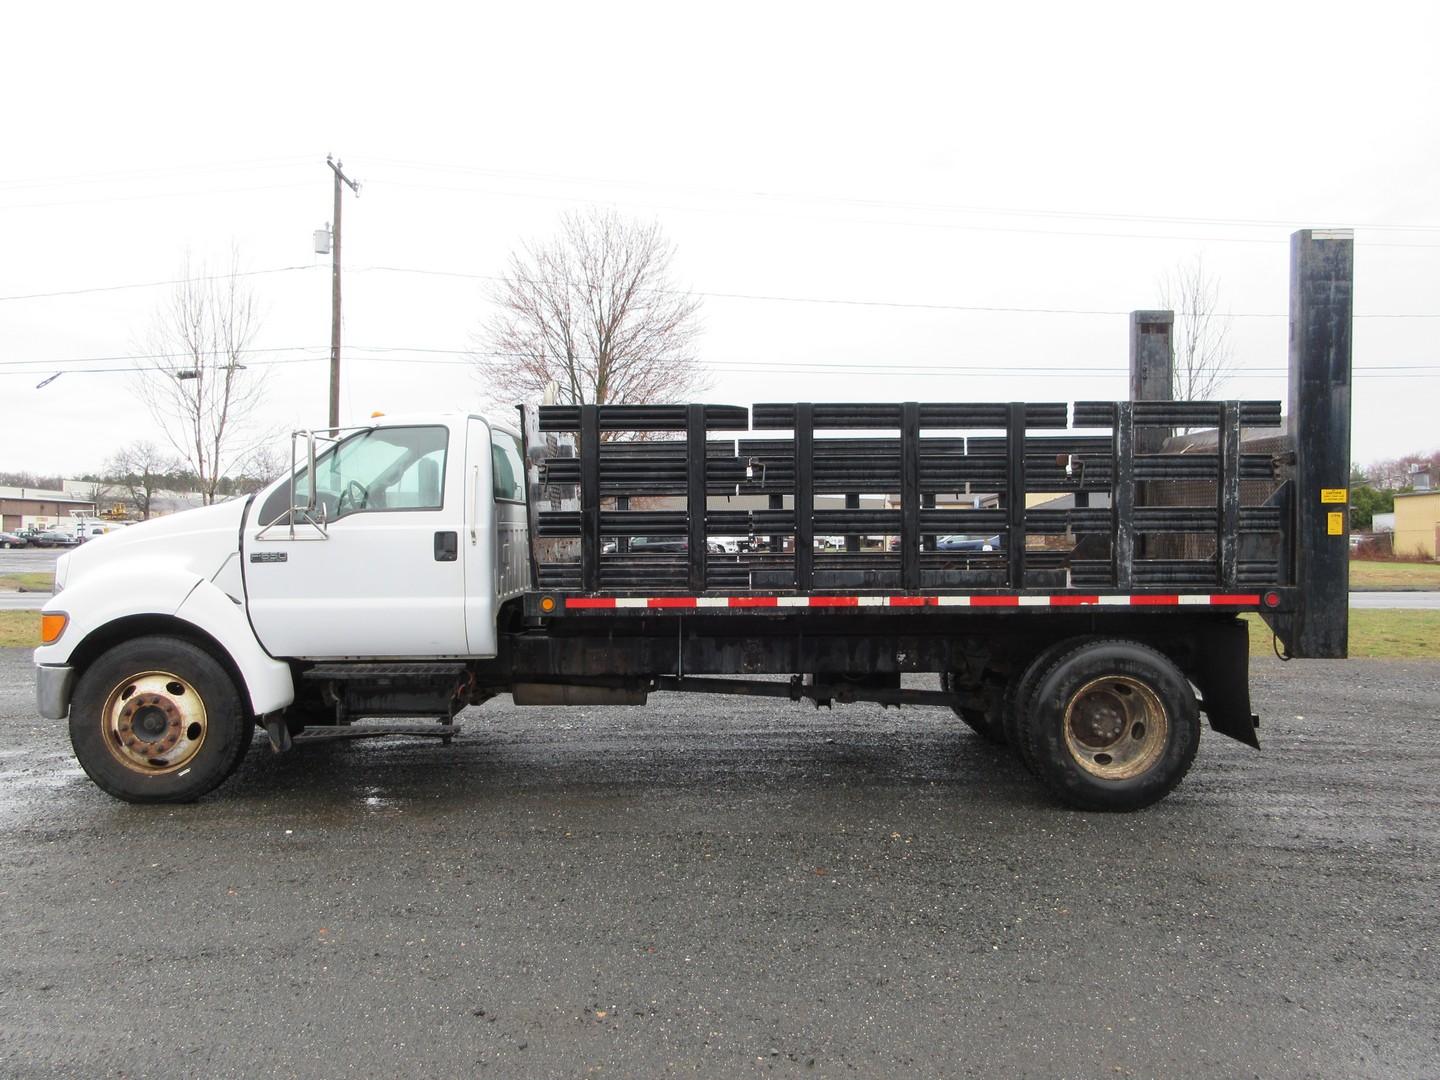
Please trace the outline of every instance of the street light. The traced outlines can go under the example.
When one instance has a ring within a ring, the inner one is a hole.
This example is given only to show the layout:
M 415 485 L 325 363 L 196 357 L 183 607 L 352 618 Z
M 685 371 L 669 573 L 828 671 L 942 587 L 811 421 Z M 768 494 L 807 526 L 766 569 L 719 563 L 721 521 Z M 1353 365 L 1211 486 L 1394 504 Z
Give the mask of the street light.
M 180 369 L 170 373 L 172 377 L 179 381 L 196 379 L 200 378 L 202 372 L 198 369 Z M 246 365 L 235 363 L 214 369 L 220 371 L 233 371 L 246 370 Z

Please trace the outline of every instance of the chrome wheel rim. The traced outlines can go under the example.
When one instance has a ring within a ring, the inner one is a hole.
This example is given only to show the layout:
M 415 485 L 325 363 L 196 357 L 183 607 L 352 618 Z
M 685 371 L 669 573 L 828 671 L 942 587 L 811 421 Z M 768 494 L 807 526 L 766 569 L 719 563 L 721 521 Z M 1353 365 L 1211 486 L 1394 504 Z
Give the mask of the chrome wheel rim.
M 208 727 L 205 706 L 199 695 L 188 682 L 169 672 L 151 671 L 128 678 L 117 685 L 108 696 L 103 714 L 105 742 L 112 755 L 127 768 L 146 774 L 160 774 L 174 772 L 186 767 L 203 745 Z
M 1162 755 L 1168 738 L 1168 714 L 1157 694 L 1143 682 L 1124 676 L 1106 676 L 1085 684 L 1071 698 L 1064 717 L 1064 732 L 1067 749 L 1079 767 L 1101 779 L 1115 781 L 1133 778 L 1153 767 Z

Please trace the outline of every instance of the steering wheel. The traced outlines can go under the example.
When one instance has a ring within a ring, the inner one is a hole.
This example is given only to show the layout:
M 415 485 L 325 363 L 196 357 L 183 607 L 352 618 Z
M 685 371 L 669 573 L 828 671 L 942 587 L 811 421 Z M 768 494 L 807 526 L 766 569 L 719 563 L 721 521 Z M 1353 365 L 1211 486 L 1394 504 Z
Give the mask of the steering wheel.
M 356 480 L 351 479 L 338 497 L 336 511 L 338 516 L 347 512 L 347 505 L 350 510 L 361 510 L 366 507 L 368 499 L 368 489 Z

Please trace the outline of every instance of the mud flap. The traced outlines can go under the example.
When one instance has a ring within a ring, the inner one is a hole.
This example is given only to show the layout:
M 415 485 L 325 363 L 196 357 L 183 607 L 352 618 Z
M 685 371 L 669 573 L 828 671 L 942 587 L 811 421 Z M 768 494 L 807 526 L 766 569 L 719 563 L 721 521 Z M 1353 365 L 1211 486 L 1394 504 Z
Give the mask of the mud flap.
M 1246 625 L 1238 620 L 1206 627 L 1191 674 L 1201 693 L 1201 707 L 1213 730 L 1258 749 L 1259 743 L 1256 733 L 1260 718 L 1251 712 L 1248 683 L 1248 657 L 1249 635 Z
M 291 734 L 282 713 L 276 712 L 266 715 L 263 719 L 263 726 L 269 739 L 272 751 L 279 753 L 285 752 L 291 749 L 293 745 Z

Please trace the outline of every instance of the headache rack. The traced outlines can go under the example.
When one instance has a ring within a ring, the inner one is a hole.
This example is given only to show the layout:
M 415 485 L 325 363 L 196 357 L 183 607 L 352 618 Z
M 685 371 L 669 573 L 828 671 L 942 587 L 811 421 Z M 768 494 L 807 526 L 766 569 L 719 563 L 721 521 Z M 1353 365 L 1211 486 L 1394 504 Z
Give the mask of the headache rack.
M 1282 423 L 1278 401 L 1062 403 L 925 403 L 701 405 L 562 405 L 523 408 L 534 588 L 572 602 L 576 597 L 646 598 L 648 607 L 667 608 L 666 598 L 774 597 L 778 607 L 794 597 L 912 597 L 940 606 L 944 597 L 1017 598 L 1035 595 L 1083 600 L 1160 592 L 1214 594 L 1241 606 L 1260 606 L 1260 593 L 1290 585 L 1287 459 L 1278 439 L 1264 437 Z

